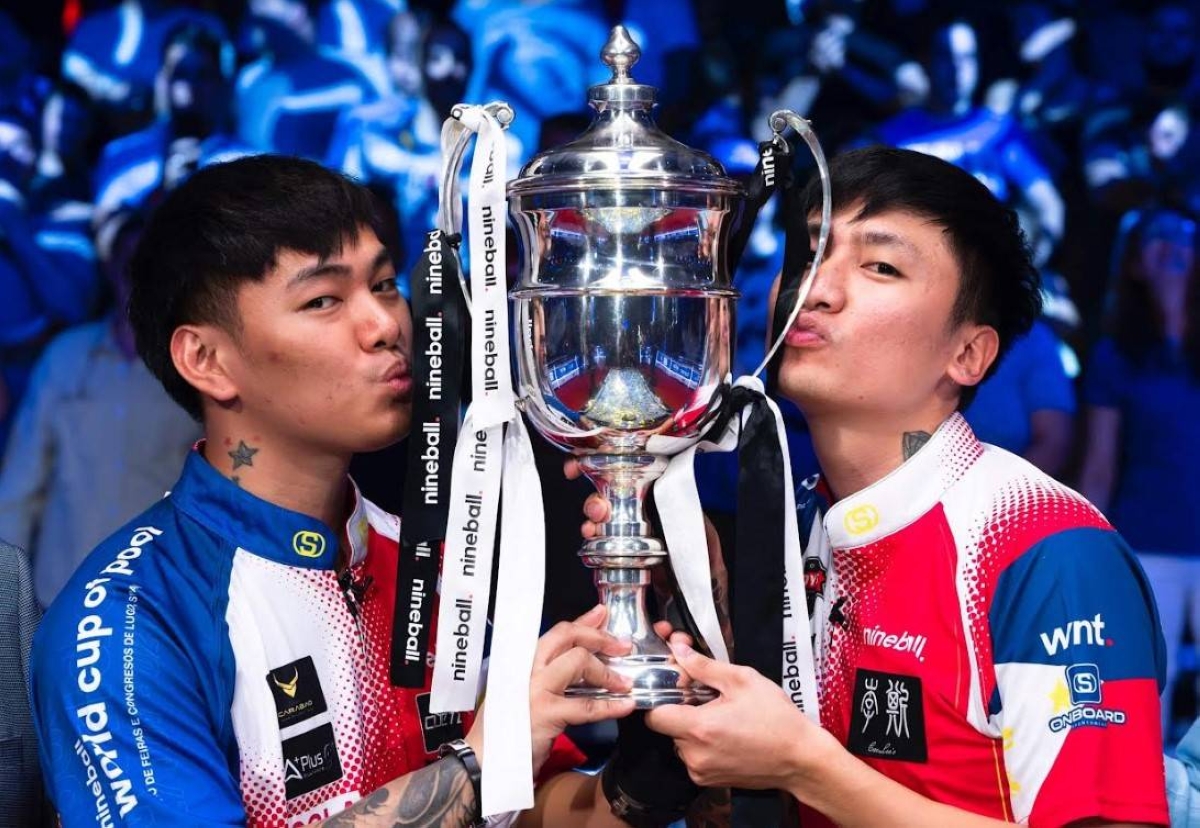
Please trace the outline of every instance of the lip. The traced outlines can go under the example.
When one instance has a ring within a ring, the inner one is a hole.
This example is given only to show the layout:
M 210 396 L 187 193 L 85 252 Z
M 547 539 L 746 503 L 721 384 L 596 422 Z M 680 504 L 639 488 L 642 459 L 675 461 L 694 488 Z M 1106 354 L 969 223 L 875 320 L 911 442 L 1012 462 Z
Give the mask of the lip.
M 413 383 L 410 370 L 406 362 L 402 361 L 396 363 L 381 377 L 381 381 L 385 384 L 399 397 L 405 400 L 411 397 Z
M 811 318 L 800 315 L 785 336 L 785 344 L 790 347 L 799 348 L 805 348 L 814 347 L 825 343 L 826 339 L 820 328 Z

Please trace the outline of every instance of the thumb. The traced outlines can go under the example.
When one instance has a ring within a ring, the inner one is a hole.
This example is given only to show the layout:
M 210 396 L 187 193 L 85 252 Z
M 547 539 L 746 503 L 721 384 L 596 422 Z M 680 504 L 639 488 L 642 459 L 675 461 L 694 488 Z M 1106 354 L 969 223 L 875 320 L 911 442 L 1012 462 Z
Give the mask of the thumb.
M 669 645 L 678 663 L 691 678 L 722 693 L 730 686 L 736 674 L 737 667 L 716 661 L 696 651 L 687 643 L 673 636 Z

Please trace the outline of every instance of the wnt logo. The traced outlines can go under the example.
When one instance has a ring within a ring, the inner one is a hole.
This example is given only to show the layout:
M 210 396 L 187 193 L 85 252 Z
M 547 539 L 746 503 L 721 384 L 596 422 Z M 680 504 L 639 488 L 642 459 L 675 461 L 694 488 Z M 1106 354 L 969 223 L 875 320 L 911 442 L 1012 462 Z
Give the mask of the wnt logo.
M 1040 638 L 1047 654 L 1052 656 L 1073 646 L 1083 645 L 1096 646 L 1112 646 L 1112 639 L 1106 639 L 1103 634 L 1105 626 L 1102 615 L 1098 613 L 1090 620 L 1079 620 L 1068 622 L 1065 626 L 1056 628 L 1047 633 L 1041 633 Z

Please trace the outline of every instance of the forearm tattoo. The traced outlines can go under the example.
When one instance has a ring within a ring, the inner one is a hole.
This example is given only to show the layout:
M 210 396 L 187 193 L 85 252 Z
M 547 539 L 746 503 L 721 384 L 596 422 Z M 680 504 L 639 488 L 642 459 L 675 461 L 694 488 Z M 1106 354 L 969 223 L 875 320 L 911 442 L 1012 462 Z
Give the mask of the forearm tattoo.
M 921 431 L 914 432 L 905 432 L 902 437 L 902 448 L 904 460 L 908 460 L 931 439 L 931 434 Z
M 370 794 L 349 809 L 323 823 L 331 828 L 365 828 L 369 826 L 388 826 L 392 828 L 463 828 L 470 825 L 477 809 L 473 789 L 466 771 L 458 760 L 444 759 L 415 772 L 403 776 Z

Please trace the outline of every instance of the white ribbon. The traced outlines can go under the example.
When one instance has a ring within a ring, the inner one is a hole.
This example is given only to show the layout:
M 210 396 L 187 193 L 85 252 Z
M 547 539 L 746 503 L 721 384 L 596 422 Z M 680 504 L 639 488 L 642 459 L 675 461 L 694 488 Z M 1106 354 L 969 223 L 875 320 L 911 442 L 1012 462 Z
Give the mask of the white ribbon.
M 451 479 L 450 508 L 442 571 L 435 663 L 430 703 L 431 713 L 473 710 L 477 704 L 484 649 L 484 630 L 491 592 L 491 576 L 497 513 L 501 487 L 503 425 L 516 416 L 509 365 L 506 266 L 504 177 L 507 163 L 507 147 L 498 121 L 482 107 L 462 105 L 456 119 L 442 129 L 444 163 L 452 163 L 448 149 L 466 129 L 477 135 L 469 182 L 468 219 L 472 322 L 472 395 L 455 453 Z M 443 186 L 450 189 L 448 224 L 460 220 L 457 176 L 443 173 Z
M 678 581 L 680 590 L 699 632 L 716 658 L 722 661 L 729 660 L 718 620 L 711 588 L 711 575 L 701 506 L 695 481 L 694 456 L 696 451 L 728 451 L 736 448 L 740 430 L 749 414 L 747 409 L 732 420 L 715 442 L 705 441 L 672 457 L 664 474 L 655 485 L 655 496 L 672 567 Z M 784 513 L 785 609 L 783 621 L 783 687 L 795 704 L 815 721 L 819 721 L 816 674 L 803 580 L 803 552 L 799 538 L 793 485 L 786 434 L 781 413 L 772 399 L 764 394 L 763 384 L 757 376 L 743 376 L 735 384 L 763 395 L 775 419 L 784 469 Z
M 541 620 L 545 573 L 545 526 L 540 482 L 528 434 L 516 408 L 510 366 L 507 282 L 505 175 L 507 168 L 507 146 L 501 126 L 484 107 L 462 105 L 443 127 L 442 152 L 447 165 L 464 129 L 477 133 L 469 183 L 468 231 L 472 324 L 472 402 L 467 411 L 452 468 L 450 508 L 440 590 L 440 606 L 430 712 L 473 710 L 478 703 L 498 506 L 503 491 L 500 556 L 492 649 L 487 678 L 487 703 L 483 713 L 482 814 L 487 818 L 534 806 L 529 684 Z M 449 197 L 443 200 L 442 229 L 453 233 L 462 223 L 456 171 L 446 168 L 441 179 Z
M 487 701 L 484 711 L 484 761 L 482 781 L 482 814 L 487 815 L 531 808 L 534 802 L 529 684 L 541 621 L 545 576 L 545 524 L 541 487 L 529 437 L 521 417 L 517 417 L 509 424 L 505 438 L 503 479 L 504 507 L 501 522 L 501 563 L 498 575 L 493 641 L 487 683 Z

